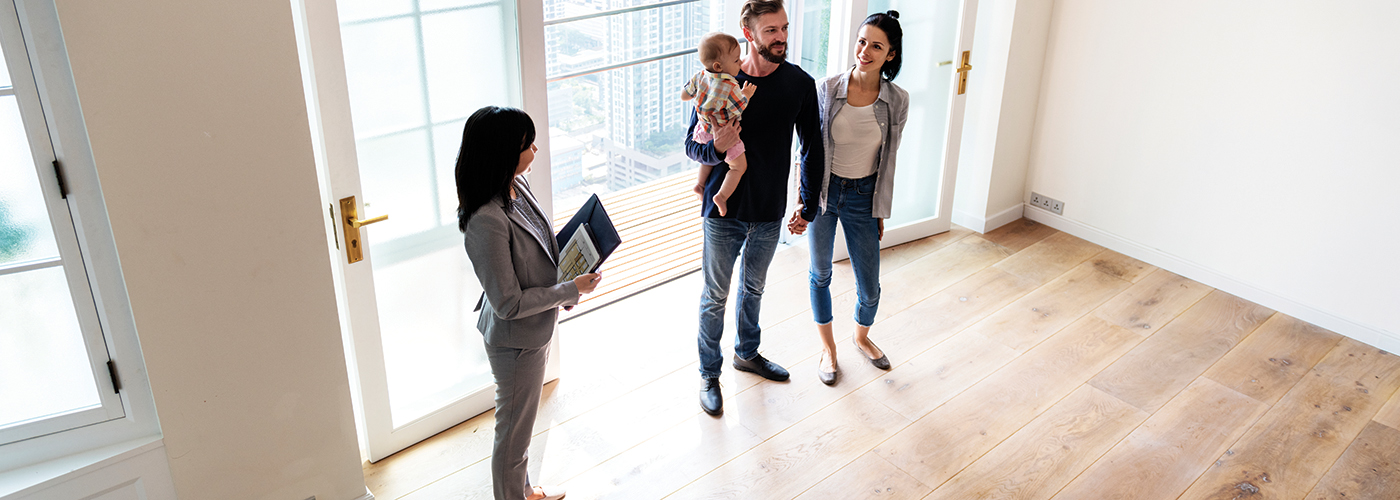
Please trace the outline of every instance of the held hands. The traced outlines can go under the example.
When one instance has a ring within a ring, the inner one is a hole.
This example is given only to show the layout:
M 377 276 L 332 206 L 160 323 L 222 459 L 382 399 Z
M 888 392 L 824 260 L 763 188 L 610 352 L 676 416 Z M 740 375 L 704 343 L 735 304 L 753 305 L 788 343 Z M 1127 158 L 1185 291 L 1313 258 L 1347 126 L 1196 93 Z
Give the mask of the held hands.
M 593 292 L 601 280 L 601 273 L 588 273 L 576 277 L 573 281 L 577 288 L 580 294 L 587 294 Z
M 798 204 L 789 221 L 787 227 L 790 232 L 795 235 L 802 235 L 810 222 L 802 218 L 801 213 L 803 209 L 803 204 Z
M 752 98 L 756 91 L 756 86 L 750 82 L 742 82 L 740 89 L 741 94 L 746 98 Z

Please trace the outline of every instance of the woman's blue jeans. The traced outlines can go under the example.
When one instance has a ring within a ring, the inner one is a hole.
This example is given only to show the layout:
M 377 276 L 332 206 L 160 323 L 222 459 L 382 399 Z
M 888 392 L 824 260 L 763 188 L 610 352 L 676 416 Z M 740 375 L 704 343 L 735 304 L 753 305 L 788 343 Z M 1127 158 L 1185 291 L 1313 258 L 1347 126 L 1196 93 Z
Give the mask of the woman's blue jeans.
M 832 256 L 836 229 L 838 221 L 843 229 L 856 280 L 857 302 L 854 319 L 858 325 L 866 327 L 873 325 L 880 299 L 879 270 L 879 221 L 872 216 L 873 196 L 877 177 L 873 175 L 860 179 L 849 179 L 831 175 L 825 209 L 810 225 L 810 299 L 814 320 L 819 324 L 830 324 L 833 319 L 830 285 L 832 270 Z

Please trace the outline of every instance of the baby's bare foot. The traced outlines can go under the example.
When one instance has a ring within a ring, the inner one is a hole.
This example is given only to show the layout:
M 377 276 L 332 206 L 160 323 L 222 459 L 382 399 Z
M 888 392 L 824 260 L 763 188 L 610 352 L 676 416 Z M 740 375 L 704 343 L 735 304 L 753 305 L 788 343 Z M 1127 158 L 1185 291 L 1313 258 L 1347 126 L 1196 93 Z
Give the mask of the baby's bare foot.
M 712 199 L 718 211 L 721 216 L 725 216 L 727 213 L 727 198 L 722 194 L 716 194 Z

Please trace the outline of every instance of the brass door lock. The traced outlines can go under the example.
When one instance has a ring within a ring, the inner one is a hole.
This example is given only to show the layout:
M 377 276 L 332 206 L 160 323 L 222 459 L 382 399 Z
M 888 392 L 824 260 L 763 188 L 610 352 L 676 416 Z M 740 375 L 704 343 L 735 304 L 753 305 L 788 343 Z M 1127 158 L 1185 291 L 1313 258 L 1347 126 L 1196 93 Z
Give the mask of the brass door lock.
M 387 214 L 365 220 L 358 220 L 356 197 L 350 196 L 340 200 L 343 232 L 346 244 L 346 252 L 348 263 L 352 264 L 363 260 L 363 251 L 360 234 L 360 227 L 389 219 Z

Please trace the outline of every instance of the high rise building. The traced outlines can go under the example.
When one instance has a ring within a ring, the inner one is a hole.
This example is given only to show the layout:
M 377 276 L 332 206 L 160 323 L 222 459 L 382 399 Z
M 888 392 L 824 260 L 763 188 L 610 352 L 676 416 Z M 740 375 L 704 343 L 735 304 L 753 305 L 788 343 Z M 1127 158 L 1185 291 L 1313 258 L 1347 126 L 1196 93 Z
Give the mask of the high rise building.
M 700 66 L 695 54 L 686 54 L 560 81 L 550 85 L 551 127 L 559 127 L 582 143 L 597 144 L 606 162 L 608 190 L 621 189 L 684 171 L 695 166 L 684 154 L 683 140 L 692 104 L 679 100 L 679 92 L 686 81 Z M 644 10 L 551 26 L 546 31 L 547 72 L 551 75 L 564 75 L 585 69 L 629 62 L 694 49 L 701 35 L 710 30 L 711 13 L 723 0 L 703 0 L 692 3 Z M 545 0 L 545 18 L 553 19 L 652 3 L 644 0 Z M 556 193 L 575 187 L 556 178 Z

